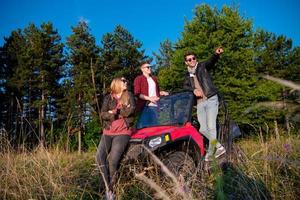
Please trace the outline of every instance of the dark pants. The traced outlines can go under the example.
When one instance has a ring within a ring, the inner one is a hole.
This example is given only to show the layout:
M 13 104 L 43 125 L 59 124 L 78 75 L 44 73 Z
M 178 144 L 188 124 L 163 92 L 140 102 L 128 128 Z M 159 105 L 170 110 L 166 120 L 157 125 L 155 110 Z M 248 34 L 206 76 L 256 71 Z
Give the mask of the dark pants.
M 96 156 L 96 160 L 102 175 L 101 176 L 108 185 L 109 189 L 113 190 L 112 189 L 117 177 L 116 173 L 117 171 L 120 160 L 126 148 L 129 141 L 130 137 L 129 135 L 118 135 L 114 136 L 102 135 L 101 140 L 98 147 Z

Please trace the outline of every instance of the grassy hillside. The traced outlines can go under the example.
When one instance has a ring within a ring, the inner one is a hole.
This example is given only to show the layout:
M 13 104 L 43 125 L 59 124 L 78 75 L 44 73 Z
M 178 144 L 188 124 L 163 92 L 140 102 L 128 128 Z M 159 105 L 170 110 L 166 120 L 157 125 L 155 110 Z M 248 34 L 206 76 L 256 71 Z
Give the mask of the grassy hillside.
M 174 181 L 162 179 L 158 164 L 151 162 L 147 169 L 137 165 L 127 165 L 122 167 L 121 174 L 117 189 L 117 199 L 153 199 L 159 196 L 169 199 L 270 199 L 298 199 L 300 192 L 300 136 L 283 133 L 265 138 L 258 136 L 237 141 L 232 152 L 227 161 L 220 166 L 214 161 L 209 167 L 205 166 L 197 171 L 187 185 L 182 184 L 182 191 L 174 190 Z M 59 150 L 38 150 L 31 152 L 16 153 L 8 148 L 3 149 L 4 144 L 1 145 L 3 151 L 0 155 L 0 199 L 73 199 L 101 199 L 103 194 L 99 192 L 100 181 L 94 159 L 95 152 L 79 153 L 66 153 Z

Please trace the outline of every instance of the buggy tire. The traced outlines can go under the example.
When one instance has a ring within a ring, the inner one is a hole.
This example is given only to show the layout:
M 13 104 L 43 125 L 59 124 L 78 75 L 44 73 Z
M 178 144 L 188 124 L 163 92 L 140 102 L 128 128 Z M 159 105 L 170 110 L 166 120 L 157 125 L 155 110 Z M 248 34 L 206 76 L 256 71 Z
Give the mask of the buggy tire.
M 175 176 L 179 177 L 179 176 L 183 177 L 185 181 L 191 181 L 190 179 L 196 172 L 196 166 L 192 158 L 186 152 L 180 151 L 175 151 L 166 155 L 164 159 L 163 158 L 163 162 L 166 166 Z

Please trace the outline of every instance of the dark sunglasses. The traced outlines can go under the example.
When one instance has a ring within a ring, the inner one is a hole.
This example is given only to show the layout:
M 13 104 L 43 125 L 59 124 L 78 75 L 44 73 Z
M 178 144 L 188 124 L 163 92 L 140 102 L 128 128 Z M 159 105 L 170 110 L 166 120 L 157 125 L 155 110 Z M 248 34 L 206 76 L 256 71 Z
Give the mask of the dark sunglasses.
M 191 57 L 193 58 L 190 58 L 185 61 L 190 62 L 193 60 L 196 60 L 196 57 Z
M 151 66 L 144 66 L 146 67 L 142 67 L 145 68 L 151 69 Z
M 125 79 L 120 79 L 125 83 L 127 83 L 127 80 Z

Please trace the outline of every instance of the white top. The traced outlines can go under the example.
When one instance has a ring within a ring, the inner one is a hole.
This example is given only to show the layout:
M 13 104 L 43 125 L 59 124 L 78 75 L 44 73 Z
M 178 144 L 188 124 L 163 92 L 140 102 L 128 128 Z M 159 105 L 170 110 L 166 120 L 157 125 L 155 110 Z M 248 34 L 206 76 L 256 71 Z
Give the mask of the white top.
M 157 96 L 156 91 L 156 84 L 154 80 L 150 77 L 147 78 L 148 86 L 148 96 L 150 97 Z M 148 106 L 157 106 L 157 105 L 151 102 L 151 103 L 148 104 Z

